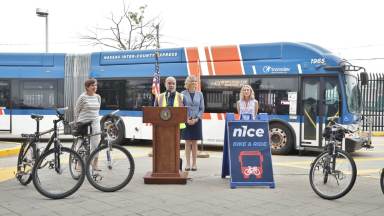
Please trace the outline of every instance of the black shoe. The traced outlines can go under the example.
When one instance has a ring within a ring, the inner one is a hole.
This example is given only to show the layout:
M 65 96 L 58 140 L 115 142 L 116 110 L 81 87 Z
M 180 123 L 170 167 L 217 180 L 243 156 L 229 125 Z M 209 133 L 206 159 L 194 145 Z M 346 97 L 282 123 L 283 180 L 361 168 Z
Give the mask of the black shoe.
M 192 168 L 191 171 L 197 171 L 197 168 Z
M 185 171 L 190 171 L 192 169 L 188 168 L 185 168 Z

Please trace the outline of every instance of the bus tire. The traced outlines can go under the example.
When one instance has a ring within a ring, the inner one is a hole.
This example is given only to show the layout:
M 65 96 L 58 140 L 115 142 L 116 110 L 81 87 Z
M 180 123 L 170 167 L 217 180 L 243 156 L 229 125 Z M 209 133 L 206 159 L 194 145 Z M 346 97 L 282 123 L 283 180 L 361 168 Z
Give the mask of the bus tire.
M 119 123 L 117 124 L 117 128 L 114 127 L 108 130 L 111 134 L 112 140 L 112 144 L 122 145 L 125 135 L 125 128 L 123 120 L 118 116 L 106 116 L 106 117 L 101 119 L 100 123 L 101 125 L 101 129 L 104 130 L 104 127 L 108 127 L 108 126 L 112 125 L 112 122 L 115 122 L 120 119 Z
M 269 128 L 270 138 L 270 142 L 271 150 L 272 154 L 281 155 L 288 155 L 293 149 L 293 137 L 292 133 L 288 127 L 280 123 L 272 122 L 274 123 L 270 123 Z

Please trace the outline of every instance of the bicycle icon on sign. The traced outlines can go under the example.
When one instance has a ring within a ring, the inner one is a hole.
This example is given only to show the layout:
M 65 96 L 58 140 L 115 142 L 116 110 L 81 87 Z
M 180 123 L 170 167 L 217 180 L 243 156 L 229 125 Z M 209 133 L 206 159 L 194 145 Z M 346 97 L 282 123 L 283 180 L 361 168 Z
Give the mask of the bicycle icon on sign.
M 241 168 L 241 171 L 244 179 L 249 179 L 251 175 L 256 175 L 254 176 L 258 179 L 262 178 L 263 173 L 263 169 L 262 165 L 263 161 L 263 156 L 260 151 L 241 151 L 239 155 L 239 160 Z M 258 164 L 250 166 L 244 165 L 246 160 L 247 157 L 247 160 L 256 161 L 258 161 Z

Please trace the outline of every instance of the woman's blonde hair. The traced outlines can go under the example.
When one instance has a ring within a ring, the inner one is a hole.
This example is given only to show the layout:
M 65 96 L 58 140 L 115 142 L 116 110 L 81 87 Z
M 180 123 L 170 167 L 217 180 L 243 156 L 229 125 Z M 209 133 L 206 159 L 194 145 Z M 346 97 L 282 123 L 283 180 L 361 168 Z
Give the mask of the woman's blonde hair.
M 191 83 L 196 82 L 198 82 L 198 80 L 196 76 L 192 75 L 191 75 L 187 77 L 185 81 L 185 86 L 184 84 L 185 89 L 189 90 L 189 89 L 191 85 Z
M 240 91 L 240 100 L 244 100 L 244 95 L 243 90 L 247 88 L 249 88 L 251 92 L 250 97 L 250 99 L 255 99 L 255 95 L 253 90 L 251 86 L 249 85 L 243 85 Z

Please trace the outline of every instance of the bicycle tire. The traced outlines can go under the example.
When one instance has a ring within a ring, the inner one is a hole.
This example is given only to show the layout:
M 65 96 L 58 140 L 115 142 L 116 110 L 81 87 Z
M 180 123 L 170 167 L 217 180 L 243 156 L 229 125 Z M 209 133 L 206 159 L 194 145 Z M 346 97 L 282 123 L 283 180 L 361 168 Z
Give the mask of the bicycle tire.
M 74 139 L 71 148 L 72 150 L 79 154 L 85 165 L 89 152 L 86 150 L 82 149 L 84 140 L 82 140 L 81 144 L 78 145 L 79 138 L 78 137 Z M 69 167 L 70 168 L 70 172 L 72 176 L 74 179 L 78 179 L 79 178 L 78 171 L 72 169 L 74 168 L 76 169 L 77 164 L 78 166 L 76 158 L 71 157 L 71 154 L 69 160 L 69 161 L 71 164 Z M 74 162 L 74 166 L 72 166 L 72 162 L 73 164 Z
M 384 195 L 384 167 L 381 172 L 380 183 L 381 189 Z
M 127 185 L 131 180 L 133 176 L 135 168 L 134 160 L 130 152 L 126 149 L 120 145 L 112 144 L 111 147 L 113 155 L 109 157 L 116 160 L 113 161 L 113 168 L 111 164 L 107 164 L 109 156 L 105 155 L 108 159 L 103 161 L 98 159 L 98 165 L 101 166 L 100 164 L 105 165 L 105 167 L 103 167 L 98 171 L 94 171 L 92 167 L 92 163 L 95 157 L 99 158 L 108 153 L 101 152 L 108 149 L 108 145 L 102 145 L 92 152 L 87 161 L 86 166 L 86 175 L 88 180 L 92 186 L 101 191 L 106 192 L 113 192 L 121 189 Z M 107 174 L 112 174 L 114 173 L 118 174 L 122 176 L 122 180 L 116 180 L 116 176 L 112 177 Z M 104 178 L 104 182 L 99 181 L 95 178 L 99 177 Z M 108 186 L 101 184 L 105 182 L 110 184 Z M 119 169 L 116 165 L 120 164 L 122 165 Z M 116 185 L 113 181 L 117 181 Z
M 32 180 L 32 172 L 35 160 L 37 157 L 36 145 L 34 144 L 30 144 L 32 145 L 28 148 L 30 142 L 24 142 L 21 147 L 18 155 L 17 164 L 17 172 L 16 177 L 19 182 L 23 185 L 28 185 Z M 28 153 L 24 151 L 28 151 L 31 150 L 32 152 L 29 156 L 31 156 L 30 161 L 25 161 L 29 159 L 26 158 Z M 25 171 L 28 166 L 30 170 Z
M 71 195 L 77 191 L 80 187 L 84 181 L 85 177 L 85 170 L 84 163 L 80 156 L 74 151 L 70 149 L 65 147 L 61 147 L 61 153 L 59 156 L 61 166 L 59 171 L 56 171 L 56 164 L 55 166 L 56 159 L 55 154 L 57 150 L 55 148 L 48 151 L 39 157 L 34 166 L 33 171 L 33 182 L 35 187 L 40 194 L 49 198 L 54 199 L 61 199 Z M 70 163 L 64 160 L 69 160 L 68 155 L 64 155 L 64 153 L 68 153 L 72 157 L 77 159 L 81 166 L 79 171 L 80 173 L 78 179 L 73 179 L 69 172 L 67 177 L 62 174 L 66 172 L 66 166 L 70 165 Z M 69 186 L 62 182 L 60 178 L 64 179 L 69 179 L 74 185 Z M 69 187 L 63 190 L 64 191 L 56 192 L 58 187 Z M 45 168 L 48 168 L 49 174 L 44 175 L 42 170 Z M 53 185 L 53 190 L 48 189 L 49 185 Z M 57 176 L 61 177 L 53 180 Z M 46 158 L 49 161 L 45 161 Z
M 339 157 L 336 161 L 336 166 L 340 165 L 340 160 L 343 158 L 347 164 L 346 164 L 350 170 L 344 173 L 341 169 L 334 173 L 329 173 L 325 170 L 328 168 L 326 162 L 322 159 L 327 159 L 330 155 L 326 152 L 321 153 L 314 161 L 311 165 L 309 176 L 310 184 L 315 193 L 324 199 L 331 200 L 340 198 L 344 196 L 352 189 L 356 179 L 357 172 L 356 165 L 352 157 L 345 152 L 341 150 L 337 149 L 335 154 Z M 344 179 L 348 174 L 351 177 L 347 179 L 345 186 L 341 190 L 337 192 L 332 194 L 327 192 L 327 188 L 332 188 L 330 180 L 335 180 L 337 183 L 337 187 L 341 186 L 340 182 L 345 180 Z M 323 175 L 322 183 L 320 178 L 319 184 L 314 177 L 317 170 Z M 324 175 L 328 175 L 326 179 L 324 179 Z M 320 164 L 324 162 L 326 164 Z

